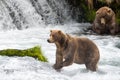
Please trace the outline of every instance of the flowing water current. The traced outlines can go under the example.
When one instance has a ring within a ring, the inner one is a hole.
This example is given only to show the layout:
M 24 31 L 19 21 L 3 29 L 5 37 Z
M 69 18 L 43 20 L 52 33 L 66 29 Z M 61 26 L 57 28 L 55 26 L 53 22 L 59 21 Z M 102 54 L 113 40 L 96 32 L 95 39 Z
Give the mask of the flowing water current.
M 7 49 L 25 49 L 33 47 L 37 45 L 41 46 L 44 54 L 48 59 L 48 63 L 41 62 L 30 57 L 14 57 L 0 56 L 0 80 L 120 80 L 120 37 L 107 35 L 108 36 L 92 35 L 87 35 L 81 34 L 84 32 L 83 29 L 91 25 L 88 23 L 77 23 L 73 21 L 72 21 L 71 17 L 69 7 L 65 1 L 66 0 L 0 0 L 0 50 Z M 55 71 L 52 67 L 52 66 L 55 62 L 55 56 L 56 48 L 54 44 L 50 44 L 46 41 L 49 37 L 50 32 L 48 32 L 52 29 L 59 29 L 66 33 L 67 33 L 73 36 L 84 36 L 89 38 L 95 42 L 98 47 L 100 51 L 100 60 L 98 64 L 98 70 L 95 72 L 87 71 L 85 67 L 85 65 L 72 64 L 71 66 L 65 67 L 59 72 Z M 60 24 L 64 24 L 65 25 L 60 25 Z
M 81 30 L 77 25 L 70 26 L 73 24 L 66 24 L 68 25 L 56 26 L 49 26 L 42 28 L 32 28 L 24 30 L 18 31 L 20 30 L 6 31 L 7 32 L 4 31 L 0 32 L 0 49 L 6 49 L 10 48 L 25 49 L 30 48 L 34 46 L 39 45 L 41 46 L 45 56 L 48 58 L 49 62 L 47 63 L 40 62 L 32 58 L 28 57 L 14 57 L 0 56 L 0 80 L 80 80 L 88 80 L 86 79 L 93 80 L 120 80 L 120 49 L 116 47 L 116 43 L 117 45 L 120 41 L 119 40 L 120 38 L 118 37 L 106 36 L 86 35 L 79 35 Z M 58 72 L 53 69 L 52 66 L 55 62 L 55 54 L 56 48 L 54 44 L 49 44 L 47 41 L 48 36 L 49 38 L 49 30 L 51 30 L 52 29 L 59 29 L 74 36 L 85 36 L 89 38 L 95 42 L 99 48 L 100 50 L 100 61 L 98 65 L 98 71 L 96 72 L 91 72 L 86 70 L 84 65 L 80 65 L 74 64 L 70 66 L 66 67 L 65 67 L 60 71 L 62 72 Z M 89 25 L 87 24 L 79 24 L 79 26 L 85 25 Z

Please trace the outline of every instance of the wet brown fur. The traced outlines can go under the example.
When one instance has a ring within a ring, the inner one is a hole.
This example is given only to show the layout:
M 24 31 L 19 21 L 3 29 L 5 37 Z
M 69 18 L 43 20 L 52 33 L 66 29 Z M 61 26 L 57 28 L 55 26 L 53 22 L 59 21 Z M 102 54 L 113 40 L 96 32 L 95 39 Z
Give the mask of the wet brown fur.
M 95 19 L 93 23 L 93 31 L 94 31 L 99 34 L 112 34 L 113 35 L 117 33 L 118 31 L 118 25 L 117 25 L 114 11 L 110 8 L 106 6 L 102 7 L 101 8 L 97 10 Z
M 85 65 L 87 69 L 92 71 L 96 71 L 97 67 L 97 64 L 99 60 L 100 54 L 99 56 L 99 51 L 97 47 L 92 41 L 87 38 L 83 38 L 73 37 L 67 34 L 64 34 L 62 31 L 58 30 L 51 30 L 50 37 L 48 40 L 49 43 L 55 43 L 57 48 L 56 53 L 56 63 L 54 64 L 54 68 L 57 70 L 61 69 L 62 67 L 71 65 L 73 63 L 81 64 L 85 64 Z

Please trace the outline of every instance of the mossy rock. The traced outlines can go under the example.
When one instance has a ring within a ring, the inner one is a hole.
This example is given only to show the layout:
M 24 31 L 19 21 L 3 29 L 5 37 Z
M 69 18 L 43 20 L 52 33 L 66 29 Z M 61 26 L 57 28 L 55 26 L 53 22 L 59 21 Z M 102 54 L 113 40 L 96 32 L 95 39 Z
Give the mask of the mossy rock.
M 35 46 L 35 47 L 23 50 L 15 49 L 10 49 L 0 50 L 0 55 L 3 56 L 7 56 L 11 57 L 14 56 L 23 57 L 27 56 L 32 57 L 39 60 L 39 61 L 48 62 L 47 58 L 43 55 L 42 51 L 40 46 Z

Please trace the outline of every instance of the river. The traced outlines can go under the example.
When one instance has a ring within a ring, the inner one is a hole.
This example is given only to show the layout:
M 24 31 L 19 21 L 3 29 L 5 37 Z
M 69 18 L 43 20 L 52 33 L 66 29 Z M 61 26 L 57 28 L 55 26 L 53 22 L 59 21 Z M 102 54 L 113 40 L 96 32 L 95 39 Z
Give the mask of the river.
M 120 42 L 120 37 L 108 35 L 99 35 L 81 34 L 84 32 L 83 29 L 91 25 L 88 23 L 77 23 L 71 19 L 70 14 L 68 14 L 69 10 L 69 7 L 66 7 L 63 0 L 60 4 L 60 0 L 56 0 L 59 2 L 59 4 L 54 0 L 5 0 L 7 1 L 1 0 L 0 3 L 0 50 L 11 48 L 9 49 L 25 49 L 33 47 L 37 45 L 41 46 L 44 54 L 48 59 L 49 62 L 45 63 L 34 59 L 35 58 L 27 57 L 14 57 L 0 56 L 0 80 L 89 80 L 120 80 L 120 46 L 119 48 Z M 95 42 L 98 47 L 100 51 L 100 60 L 98 64 L 98 70 L 95 72 L 87 71 L 84 64 L 83 65 L 75 64 L 75 63 L 70 66 L 66 67 L 65 67 L 59 72 L 55 71 L 52 67 L 52 66 L 55 62 L 55 56 L 56 48 L 54 44 L 47 43 L 47 39 L 49 38 L 50 30 L 52 29 L 59 29 L 66 33 L 67 33 L 73 36 L 79 36 L 77 37 L 84 36 L 90 38 L 91 40 Z M 64 7 L 60 7 L 60 5 L 64 6 Z M 63 14 L 60 13 L 62 12 Z
M 10 48 L 17 49 L 25 49 L 30 48 L 34 46 L 39 45 L 41 46 L 45 56 L 47 57 L 49 62 L 47 63 L 40 62 L 32 58 L 28 57 L 12 57 L 0 56 L 0 80 L 76 80 L 88 80 L 86 79 L 93 80 L 119 80 L 120 78 L 120 54 L 119 56 L 120 49 L 115 46 L 119 43 L 119 37 L 110 36 L 106 36 L 86 35 L 80 35 L 80 29 L 77 23 L 77 27 L 74 26 L 76 25 L 70 26 L 73 24 L 69 24 L 65 25 L 59 26 L 61 25 L 54 26 L 50 26 L 52 25 L 42 28 L 33 28 L 22 30 L 18 30 L 4 31 L 0 32 L 0 49 L 6 49 Z M 100 51 L 100 59 L 97 72 L 93 72 L 87 71 L 84 65 L 73 64 L 73 65 L 66 67 L 65 67 L 60 71 L 62 72 L 58 72 L 53 69 L 52 66 L 55 62 L 55 54 L 56 48 L 54 44 L 49 44 L 47 41 L 50 33 L 49 30 L 53 29 L 59 29 L 74 36 L 84 36 L 89 38 L 95 42 L 98 47 Z M 85 25 L 89 25 L 87 24 L 79 24 L 79 26 Z

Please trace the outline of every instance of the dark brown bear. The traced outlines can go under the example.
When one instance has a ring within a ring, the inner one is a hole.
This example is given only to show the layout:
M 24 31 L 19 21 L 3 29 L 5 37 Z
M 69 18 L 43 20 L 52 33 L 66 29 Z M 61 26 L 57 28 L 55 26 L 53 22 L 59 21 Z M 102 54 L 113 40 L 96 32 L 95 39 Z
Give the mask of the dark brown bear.
M 93 31 L 94 31 L 99 34 L 105 34 L 103 33 L 108 34 L 109 34 L 109 33 L 114 35 L 115 34 L 118 32 L 118 26 L 116 24 L 116 20 L 114 11 L 110 8 L 105 6 L 106 7 L 101 7 L 101 8 L 97 10 L 95 19 L 93 23 Z
M 47 41 L 50 43 L 55 43 L 57 48 L 56 53 L 56 64 L 55 62 L 54 67 L 56 70 L 60 70 L 62 67 L 67 66 L 73 64 L 71 63 L 85 64 L 85 65 L 87 69 L 92 71 L 96 71 L 97 67 L 97 64 L 99 60 L 100 54 L 99 56 L 99 51 L 97 47 L 94 42 L 93 42 L 87 38 L 83 38 L 73 37 L 67 34 L 65 34 L 60 30 L 51 30 L 50 37 Z

